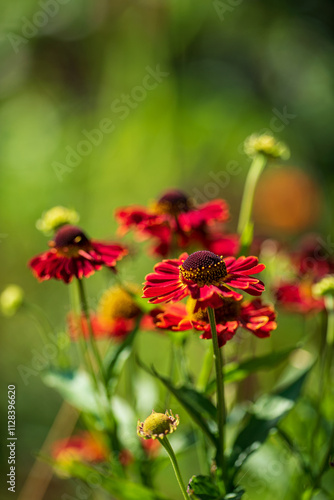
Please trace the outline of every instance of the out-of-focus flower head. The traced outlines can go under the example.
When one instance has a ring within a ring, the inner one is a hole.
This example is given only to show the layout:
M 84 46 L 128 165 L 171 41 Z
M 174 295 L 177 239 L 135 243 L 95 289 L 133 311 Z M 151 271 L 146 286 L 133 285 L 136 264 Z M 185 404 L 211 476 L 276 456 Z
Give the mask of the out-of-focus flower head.
M 122 341 L 135 328 L 136 320 L 142 312 L 134 297 L 135 293 L 139 296 L 140 288 L 131 284 L 125 288 L 118 285 L 111 287 L 104 292 L 99 302 L 96 313 L 91 312 L 90 318 L 94 336 L 97 340 L 102 340 L 107 338 L 111 338 L 116 341 Z M 78 340 L 82 335 L 87 339 L 89 336 L 89 330 L 85 316 L 80 316 L 70 313 L 68 316 L 68 325 L 71 336 L 73 340 Z
M 132 319 L 138 317 L 141 311 L 137 303 L 134 298 L 135 293 L 139 296 L 140 288 L 134 285 L 126 285 L 126 288 L 117 285 L 109 288 L 103 294 L 99 302 L 98 309 L 99 317 L 106 322 L 121 318 L 126 319 Z
M 290 252 L 290 268 L 293 273 L 290 279 L 284 278 L 279 280 L 278 284 L 273 288 L 277 301 L 278 305 L 291 312 L 302 313 L 308 313 L 317 312 L 325 308 L 324 294 L 322 290 L 329 290 L 334 272 L 334 260 L 332 255 L 325 247 L 322 240 L 319 236 L 311 234 L 305 237 L 300 244 L 298 249 Z
M 277 305 L 280 306 L 289 312 L 304 314 L 314 313 L 324 309 L 324 301 L 320 298 L 314 298 L 312 291 L 312 282 L 306 279 L 301 279 L 288 282 L 283 281 L 277 286 L 273 290 L 277 301 Z
M 70 465 L 74 462 L 87 462 L 89 463 L 105 461 L 108 457 L 108 450 L 100 436 L 91 434 L 88 432 L 82 432 L 81 434 L 65 439 L 58 441 L 52 445 L 52 457 L 62 466 Z
M 133 455 L 130 450 L 126 449 L 124 449 L 120 451 L 119 456 L 119 460 L 120 464 L 124 467 L 126 467 L 130 465 L 134 462 L 135 459 Z
M 315 234 L 309 234 L 303 238 L 297 250 L 293 251 L 291 255 L 292 262 L 299 276 L 303 276 L 306 275 L 314 279 L 318 280 L 330 274 L 334 274 L 334 259 L 332 253 L 326 248 L 326 244 L 320 236 Z
M 42 232 L 46 235 L 49 235 L 56 231 L 62 226 L 68 224 L 77 224 L 80 218 L 78 213 L 74 209 L 70 209 L 62 206 L 56 206 L 43 213 L 41 218 L 36 222 L 36 228 Z
M 153 239 L 153 254 L 165 257 L 177 249 L 198 245 L 210 250 L 219 248 L 226 256 L 236 252 L 238 248 L 238 241 L 237 237 L 222 234 L 221 229 L 217 229 L 216 224 L 227 222 L 229 215 L 228 206 L 224 200 L 215 200 L 195 206 L 191 198 L 181 191 L 177 190 L 168 190 L 160 198 L 152 203 L 149 207 L 133 206 L 121 208 L 116 211 L 116 218 L 119 224 L 119 233 L 124 236 L 131 228 L 140 240 Z
M 260 134 L 254 133 L 247 138 L 244 143 L 244 151 L 248 156 L 253 157 L 259 154 L 263 154 L 269 158 L 282 159 L 288 159 L 290 155 L 289 149 L 285 143 L 277 140 L 274 136 L 268 133 Z
M 220 307 L 214 309 L 219 346 L 221 347 L 227 343 L 235 334 L 239 328 L 243 328 L 260 338 L 270 337 L 271 332 L 277 328 L 275 311 L 273 307 L 262 303 L 261 299 L 257 299 L 253 301 L 243 301 L 232 298 L 224 298 Z M 207 312 L 201 309 L 197 312 L 193 312 L 196 308 L 194 299 L 189 298 L 186 305 L 182 303 L 170 304 L 165 305 L 159 312 L 155 311 L 153 318 L 154 324 L 161 329 L 176 331 L 195 330 L 203 332 L 200 338 L 205 339 L 210 339 L 212 338 L 210 325 Z
M 96 271 L 105 266 L 115 271 L 116 262 L 121 259 L 127 254 L 127 250 L 122 245 L 111 243 L 106 243 L 89 239 L 80 227 L 70 225 L 63 225 L 56 233 L 54 238 L 49 244 L 51 249 L 35 257 L 29 262 L 29 266 L 36 278 L 40 281 L 48 280 L 52 278 L 69 283 L 75 277 L 79 279 L 90 276 Z
M 149 303 L 177 302 L 190 295 L 196 302 L 196 308 L 204 309 L 209 306 L 215 308 L 222 306 L 222 298 L 234 297 L 237 301 L 241 299 L 242 295 L 233 289 L 243 290 L 251 295 L 260 296 L 264 290 L 264 284 L 258 279 L 250 275 L 259 273 L 264 270 L 265 266 L 258 263 L 257 257 L 240 257 L 236 259 L 232 257 L 224 258 L 209 251 L 199 251 L 189 255 L 185 253 L 177 259 L 164 260 L 154 267 L 154 273 L 147 275 L 143 290 L 143 296 L 149 299 Z
M 1 311 L 4 316 L 13 316 L 19 309 L 22 305 L 24 300 L 24 293 L 23 289 L 19 286 L 14 284 L 10 284 L 3 291 L 0 296 L 0 305 Z
M 269 234 L 277 233 L 285 235 L 288 234 L 295 235 L 305 231 L 314 226 L 318 219 L 321 213 L 322 197 L 321 191 L 315 179 L 306 171 L 289 164 L 288 168 L 267 168 L 259 180 L 256 190 L 256 195 L 254 201 L 254 220 L 259 231 Z
M 170 412 L 166 411 L 165 413 L 157 413 L 153 410 L 151 414 L 146 418 L 144 422 L 140 422 L 138 419 L 137 428 L 137 432 L 138 436 L 144 439 L 155 439 L 159 438 L 161 439 L 165 436 L 174 432 L 179 424 L 179 419 L 178 415 L 173 415 L 171 411 Z

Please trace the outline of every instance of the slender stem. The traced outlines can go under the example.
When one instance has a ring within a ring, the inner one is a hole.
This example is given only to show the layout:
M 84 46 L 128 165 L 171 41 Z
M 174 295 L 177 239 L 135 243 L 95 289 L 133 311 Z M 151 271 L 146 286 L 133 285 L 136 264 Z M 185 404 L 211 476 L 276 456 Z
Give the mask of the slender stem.
M 89 343 L 99 368 L 101 376 L 103 380 L 105 379 L 104 374 L 104 370 L 101 357 L 97 347 L 92 326 L 85 292 L 84 288 L 83 279 L 77 279 L 78 285 L 80 301 L 80 304 L 82 312 L 86 320 L 89 334 Z
M 329 464 L 330 457 L 333 452 L 334 444 L 334 427 L 333 425 L 332 429 L 328 444 L 327 450 L 323 460 L 322 464 L 318 473 L 316 481 L 316 485 L 318 485 L 322 476 Z
M 102 408 L 106 418 L 108 432 L 112 445 L 113 450 L 117 455 L 120 450 L 120 447 L 117 434 L 117 423 L 113 414 L 110 403 L 110 398 L 108 386 L 108 382 L 106 378 L 101 358 L 98 350 L 96 344 L 88 307 L 83 282 L 83 280 L 77 279 L 81 310 L 86 320 L 89 333 L 89 338 L 90 346 L 99 367 L 99 375 L 100 375 L 105 397 L 105 402 L 102 401 Z M 98 391 L 98 383 L 96 380 L 97 389 Z M 95 376 L 94 369 L 93 371 Z
M 183 379 L 183 382 L 187 384 L 191 384 L 192 383 L 191 374 L 189 373 L 187 361 L 186 350 L 187 338 L 184 338 L 181 344 L 177 350 L 176 348 L 176 352 L 178 356 L 179 368 L 180 373 Z
M 79 338 L 78 342 L 79 346 L 79 354 L 81 358 L 83 363 L 85 364 L 92 381 L 96 389 L 96 394 L 100 393 L 99 392 L 99 387 L 95 372 L 91 360 L 90 355 L 88 351 L 87 344 L 84 338 L 84 334 L 78 310 L 79 306 L 75 292 L 75 290 L 70 283 L 70 295 L 71 309 L 73 310 L 76 324 L 79 334 Z
M 176 358 L 176 352 L 175 345 L 173 339 L 170 339 L 170 356 L 169 375 L 169 379 L 170 379 L 172 383 L 174 378 L 175 373 L 176 363 L 175 364 Z M 166 388 L 165 403 L 165 407 L 168 408 L 170 404 L 171 395 L 170 391 Z
M 218 431 L 218 437 L 217 464 L 222 470 L 225 486 L 226 484 L 225 455 L 224 456 L 225 446 L 225 434 L 226 412 L 224 389 L 224 380 L 222 356 L 218 341 L 214 309 L 210 307 L 207 308 L 211 331 L 215 366 L 217 391 Z
M 312 438 L 315 439 L 321 419 L 321 402 L 324 396 L 326 385 L 330 383 L 330 374 L 333 360 L 334 342 L 334 297 L 329 294 L 324 296 L 327 315 L 326 342 L 323 364 L 324 368 L 321 373 L 322 382 L 321 384 L 319 397 L 317 411 L 317 419 Z M 312 492 L 319 486 L 323 473 L 324 473 L 334 446 L 334 425 L 329 440 L 327 450 L 322 463 L 316 476 L 315 481 Z
M 176 457 L 172 447 L 169 442 L 166 436 L 162 437 L 164 438 L 158 438 L 160 442 L 164 447 L 170 458 L 180 489 L 185 500 L 189 500 L 189 497 L 186 490 L 180 471 Z
M 327 331 L 326 335 L 327 353 L 327 362 L 325 378 L 325 383 L 328 383 L 330 380 L 330 373 L 333 359 L 334 349 L 334 297 L 331 295 L 325 295 L 325 304 L 328 316 L 327 321 Z
M 267 160 L 266 156 L 261 154 L 257 154 L 254 158 L 249 170 L 246 180 L 243 195 L 240 212 L 238 226 L 238 232 L 241 237 L 241 242 L 242 246 L 248 246 L 251 242 L 247 240 L 248 233 L 251 219 L 253 204 L 254 196 L 257 183 L 262 172 L 266 164 Z
M 210 343 L 205 354 L 204 359 L 202 364 L 202 368 L 198 378 L 197 385 L 198 390 L 203 391 L 205 390 L 209 380 L 212 369 L 213 354 L 212 345 L 211 343 Z

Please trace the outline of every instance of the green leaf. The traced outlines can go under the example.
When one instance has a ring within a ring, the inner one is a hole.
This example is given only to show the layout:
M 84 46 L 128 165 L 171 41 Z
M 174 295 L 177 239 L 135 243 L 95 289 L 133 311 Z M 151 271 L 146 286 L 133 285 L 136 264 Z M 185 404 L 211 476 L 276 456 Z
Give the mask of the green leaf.
M 66 401 L 79 410 L 90 414 L 99 415 L 98 406 L 95 392 L 90 379 L 86 373 L 81 371 L 64 371 L 50 370 L 42 373 L 42 378 L 45 384 L 57 390 Z
M 291 348 L 268 354 L 255 358 L 250 358 L 240 363 L 230 363 L 225 366 L 224 371 L 224 382 L 228 383 L 240 381 L 248 377 L 252 373 L 261 370 L 274 368 L 287 359 L 291 353 L 295 348 Z M 212 380 L 208 385 L 206 390 L 206 394 L 212 394 L 216 389 L 216 380 Z
M 139 328 L 139 320 L 136 326 L 132 333 L 128 335 L 122 343 L 118 347 L 107 354 L 104 360 L 104 364 L 107 381 L 112 383 L 117 381 L 120 373 L 122 369 L 132 350 L 133 343 Z
M 140 499 L 151 500 L 169 500 L 165 496 L 157 492 L 142 485 L 135 483 L 131 480 L 128 480 L 114 476 L 109 474 L 110 470 L 108 467 L 103 465 L 94 467 L 78 462 L 74 462 L 70 465 L 66 466 L 65 472 L 84 481 L 89 485 L 91 484 L 93 490 L 95 491 L 97 486 L 101 488 L 117 499 L 122 500 L 136 500 Z
M 245 492 L 245 490 L 238 488 L 233 492 L 228 494 L 222 499 L 225 500 L 238 500 L 242 499 L 243 496 Z
M 148 373 L 149 373 L 157 379 L 161 381 L 180 403 L 194 421 L 203 431 L 214 445 L 216 448 L 217 442 L 214 432 L 216 432 L 216 419 L 217 411 L 215 406 L 204 395 L 189 387 L 183 386 L 176 387 L 169 379 L 158 374 L 154 368 L 149 369 L 142 362 L 138 360 L 138 364 Z
M 230 459 L 230 465 L 238 469 L 244 462 L 248 458 L 250 454 L 257 450 L 260 445 L 265 442 L 271 430 L 276 427 L 280 420 L 291 410 L 300 394 L 303 384 L 313 365 L 300 373 L 298 377 L 282 389 L 271 395 L 266 395 L 262 396 L 257 400 L 248 413 L 246 420 L 246 424 L 237 437 L 234 444 Z
M 190 480 L 188 486 L 187 491 L 189 495 L 194 495 L 200 500 L 212 500 L 220 498 L 220 493 L 218 487 L 213 483 L 213 479 L 209 476 L 200 475 L 194 476 Z

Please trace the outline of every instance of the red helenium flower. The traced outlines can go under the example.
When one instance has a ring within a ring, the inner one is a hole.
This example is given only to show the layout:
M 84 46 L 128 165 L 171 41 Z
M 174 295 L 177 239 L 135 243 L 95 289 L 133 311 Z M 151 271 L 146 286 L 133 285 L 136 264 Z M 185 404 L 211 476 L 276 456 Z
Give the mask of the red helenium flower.
M 251 295 L 260 296 L 264 290 L 264 284 L 258 279 L 251 276 L 264 270 L 265 266 L 258 263 L 257 257 L 240 257 L 236 259 L 232 257 L 224 258 L 209 251 L 199 251 L 189 255 L 185 253 L 177 259 L 164 260 L 156 265 L 153 273 L 146 276 L 143 292 L 143 296 L 149 299 L 150 303 L 177 302 L 189 295 L 197 301 L 197 308 L 204 309 L 209 306 L 215 308 L 221 306 L 221 299 L 233 297 L 237 300 L 241 300 L 243 296 L 232 289 L 244 290 Z
M 70 225 L 65 225 L 58 230 L 53 241 L 49 242 L 50 250 L 35 257 L 29 262 L 29 266 L 38 280 L 42 281 L 54 278 L 68 283 L 72 281 L 73 277 L 80 279 L 91 275 L 98 270 L 105 266 L 115 270 L 116 262 L 127 254 L 127 250 L 119 244 L 105 243 L 89 239 L 82 230 L 78 227 Z
M 127 318 L 116 318 L 108 321 L 100 317 L 96 314 L 92 313 L 90 315 L 90 319 L 94 336 L 96 340 L 101 340 L 110 338 L 116 341 L 122 341 L 130 333 L 134 330 L 136 322 L 134 318 L 129 319 Z M 67 319 L 68 327 L 72 340 L 79 340 L 82 335 L 87 340 L 89 337 L 89 330 L 86 318 L 83 316 L 79 317 L 71 313 L 69 314 Z
M 99 301 L 97 312 L 90 313 L 90 321 L 95 339 L 101 339 L 111 337 L 115 340 L 123 340 L 129 333 L 133 331 L 142 312 L 134 298 L 139 292 L 139 287 L 129 284 L 126 288 L 119 286 L 113 286 L 104 291 Z M 69 330 L 73 339 L 76 340 L 82 335 L 88 339 L 89 330 L 85 316 L 79 317 L 71 313 L 68 317 Z
M 224 298 L 220 307 L 215 309 L 216 325 L 219 345 L 222 346 L 235 335 L 237 329 L 241 327 L 249 331 L 260 338 L 269 337 L 271 332 L 277 327 L 275 320 L 276 316 L 274 309 L 270 306 L 262 303 L 261 299 L 256 299 L 252 301 L 238 301 L 232 298 Z M 191 312 L 185 304 L 181 303 L 165 305 L 161 312 L 154 315 L 154 323 L 158 328 L 176 331 L 181 331 L 193 329 L 203 332 L 201 338 L 208 339 L 212 338 L 209 320 L 206 311 Z
M 57 461 L 62 462 L 82 461 L 89 462 L 98 462 L 106 460 L 108 457 L 108 450 L 102 441 L 88 432 L 82 432 L 80 435 L 74 436 L 67 439 L 60 440 L 53 444 L 52 455 Z
M 283 282 L 278 286 L 274 290 L 278 305 L 282 306 L 285 310 L 292 312 L 305 314 L 307 313 L 316 312 L 324 309 L 325 307 L 323 299 L 317 299 L 312 296 L 312 283 L 308 280 L 295 281 L 290 283 Z
M 194 207 L 189 197 L 179 190 L 169 190 L 149 208 L 138 206 L 127 207 L 118 209 L 115 215 L 120 225 L 119 232 L 122 236 L 132 228 L 140 239 L 154 238 L 153 252 L 157 255 L 165 257 L 175 245 L 179 248 L 184 248 L 195 243 L 211 250 L 210 245 L 214 245 L 215 241 L 220 239 L 219 233 L 212 231 L 213 225 L 218 222 L 226 222 L 229 217 L 228 207 L 224 200 L 214 200 Z M 232 236 L 229 242 L 230 237 L 225 235 L 221 243 L 224 247 L 224 255 L 236 249 L 236 237 Z

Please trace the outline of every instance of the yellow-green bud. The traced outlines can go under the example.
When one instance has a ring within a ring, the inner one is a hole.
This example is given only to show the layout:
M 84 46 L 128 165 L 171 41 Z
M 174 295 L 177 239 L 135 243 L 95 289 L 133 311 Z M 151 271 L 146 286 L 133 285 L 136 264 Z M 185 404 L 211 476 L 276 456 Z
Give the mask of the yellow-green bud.
M 3 315 L 8 316 L 13 316 L 21 306 L 24 298 L 24 294 L 23 290 L 20 286 L 16 285 L 8 285 L 0 295 L 0 305 Z
M 36 222 L 37 229 L 47 235 L 50 235 L 62 226 L 66 224 L 76 224 L 79 220 L 79 214 L 75 210 L 71 209 L 61 206 L 56 206 L 47 211 L 43 213 L 41 218 Z
M 288 159 L 290 155 L 289 149 L 285 143 L 277 140 L 273 135 L 269 134 L 258 134 L 254 133 L 245 140 L 244 145 L 244 151 L 248 156 L 253 157 L 259 154 L 263 154 L 269 158 L 273 158 Z
M 165 435 L 170 434 L 175 431 L 179 423 L 179 419 L 178 415 L 173 416 L 172 412 L 157 413 L 153 410 L 151 415 L 143 422 L 138 421 L 137 428 L 137 432 L 138 436 L 144 439 L 153 439 L 160 438 L 162 439 Z
M 334 296 L 334 275 L 326 275 L 322 280 L 317 283 L 313 285 L 312 290 L 313 295 L 317 297 L 319 297 L 329 295 Z

